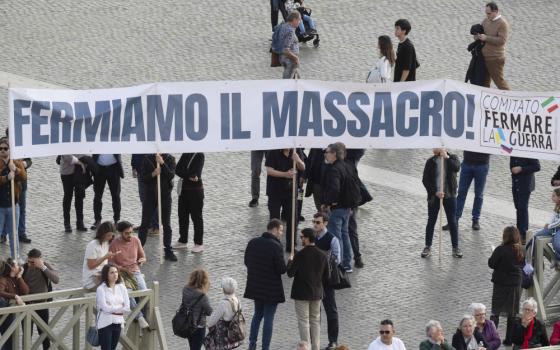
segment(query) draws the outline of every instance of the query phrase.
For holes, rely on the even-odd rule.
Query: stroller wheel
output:
[[[315,48],[319,47],[319,42],[321,41],[317,38],[318,39],[313,40],[313,45]]]

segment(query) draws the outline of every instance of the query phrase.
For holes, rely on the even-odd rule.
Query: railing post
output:
[[[93,310],[93,304],[89,304],[86,310],[85,327],[85,334],[87,334],[87,332],[92,325],[92,318],[94,317]],[[85,350],[90,350],[92,349],[91,344],[90,344],[86,341],[84,336]]]
[[[73,349],[79,349],[80,347],[80,321],[79,319],[73,327],[73,340],[72,338]],[[73,308],[73,316],[80,312],[80,305],[74,305]]]
[[[27,350],[31,349],[32,323],[31,321],[32,319],[31,315],[32,311],[27,311],[24,313],[26,313],[23,324],[23,350]]]

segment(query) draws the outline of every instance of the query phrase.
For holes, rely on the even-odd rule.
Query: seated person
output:
[[[522,302],[522,315],[520,319],[517,319],[513,326],[512,335],[513,349],[525,349],[549,346],[549,342],[546,331],[546,328],[544,324],[536,318],[537,310],[537,304],[534,298],[530,298]]]
[[[303,6],[304,0],[295,0],[294,3],[296,7],[296,10],[300,12],[302,19],[299,25],[299,29],[301,34],[305,36],[316,33],[316,26],[315,22],[311,16],[311,9]],[[305,24],[306,22],[310,30],[306,31],[305,29]]]
[[[443,329],[440,322],[434,320],[430,320],[426,325],[425,329],[427,338],[425,341],[421,342],[419,346],[419,350],[431,350],[437,348],[440,350],[455,350],[447,341],[444,337]]]
[[[498,333],[495,325],[492,320],[486,319],[486,305],[479,303],[474,303],[469,306],[469,310],[475,319],[476,327],[483,337],[487,350],[497,350],[501,344],[501,340]]]
[[[487,345],[484,341],[483,336],[475,325],[475,318],[471,315],[465,315],[461,320],[459,327],[454,335],[452,339],[452,346],[457,350],[486,350]]]

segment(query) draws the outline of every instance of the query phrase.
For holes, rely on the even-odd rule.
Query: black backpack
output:
[[[357,207],[362,204],[361,186],[361,182],[359,178],[355,169],[352,169],[352,165],[343,160],[344,177],[341,190],[341,207],[346,208],[353,208]]]
[[[195,321],[193,317],[193,310],[194,308],[202,298],[205,294],[201,294],[197,299],[194,304],[187,308],[181,303],[179,310],[177,310],[175,315],[172,320],[172,329],[174,334],[182,338],[187,338],[191,336],[197,330],[200,320],[202,313],[199,316],[198,320]]]

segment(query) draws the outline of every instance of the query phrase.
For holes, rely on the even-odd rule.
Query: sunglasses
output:
[[[9,150],[9,147],[0,147],[0,151],[5,151]]]
[[[386,331],[380,330],[379,333],[381,335],[388,335],[392,332],[390,331]]]

